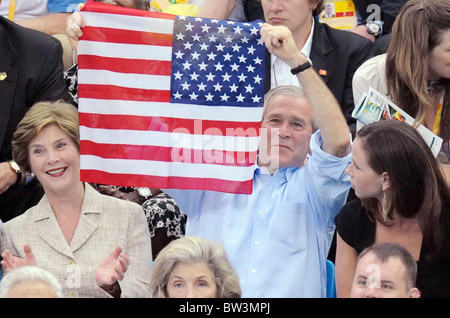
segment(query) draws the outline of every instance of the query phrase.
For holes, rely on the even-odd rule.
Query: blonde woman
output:
[[[149,284],[152,258],[150,235],[142,208],[137,204],[100,194],[87,183],[80,181],[80,146],[78,120],[78,112],[74,106],[61,102],[52,103],[41,102],[33,105],[19,124],[12,141],[13,157],[24,171],[35,175],[44,188],[45,194],[39,203],[21,215],[3,224],[1,231],[2,268],[5,274],[15,268],[27,265],[38,265],[55,275],[63,288],[64,297],[149,297]]]
[[[158,255],[155,261],[151,285],[152,293],[153,297],[160,298],[241,298],[241,291],[238,277],[230,264],[223,248],[219,243],[198,237],[187,236],[173,241],[166,246]]]

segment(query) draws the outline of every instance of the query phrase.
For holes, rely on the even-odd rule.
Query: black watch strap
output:
[[[291,73],[294,75],[295,75],[304,71],[307,69],[312,67],[313,66],[311,60],[309,59],[308,58],[306,63],[300,65],[295,68],[291,69]]]

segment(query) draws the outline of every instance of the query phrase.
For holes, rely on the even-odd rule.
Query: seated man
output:
[[[244,297],[326,297],[326,260],[335,227],[334,218],[345,202],[350,185],[346,179],[344,171],[351,159],[351,135],[339,105],[333,95],[303,54],[298,50],[291,32],[286,27],[264,24],[261,30],[262,39],[269,51],[285,61],[296,74],[303,88],[288,86],[277,87],[267,94],[264,103],[260,149],[253,180],[253,191],[250,195],[191,190],[164,190],[175,200],[187,217],[186,235],[194,235],[220,242],[224,247],[239,277]],[[314,125],[320,129],[315,133]]]
[[[406,249],[399,245],[394,243],[378,243],[367,248],[358,256],[355,274],[351,290],[351,298],[420,298],[420,291],[416,288],[417,264],[411,255]]]

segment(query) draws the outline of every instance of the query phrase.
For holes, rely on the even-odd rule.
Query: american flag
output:
[[[247,23],[172,15],[125,8],[95,2],[88,0],[81,13],[87,24],[78,45],[78,80],[81,152],[81,180],[89,182],[125,186],[144,186],[161,188],[198,189],[237,193],[251,193],[255,159],[257,154],[264,88],[264,47],[259,34],[260,22]]]

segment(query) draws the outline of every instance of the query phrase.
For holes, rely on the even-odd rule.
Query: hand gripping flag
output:
[[[88,0],[81,13],[86,22],[78,47],[78,81],[81,151],[81,180],[88,182],[124,186],[144,186],[160,188],[198,189],[237,193],[251,193],[253,176],[260,132],[264,86],[264,47],[259,34],[260,22],[246,23],[179,16],[126,8],[99,3]]]

